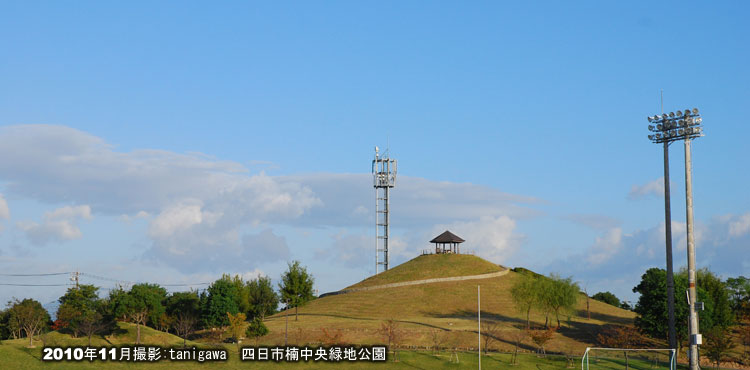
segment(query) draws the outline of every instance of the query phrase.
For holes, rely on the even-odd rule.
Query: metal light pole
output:
[[[696,309],[696,290],[695,251],[693,227],[691,148],[691,140],[702,136],[702,120],[696,107],[692,110],[679,111],[648,117],[649,122],[656,125],[649,125],[649,130],[656,133],[647,137],[655,143],[663,143],[664,147],[665,171],[665,216],[667,220],[667,243],[668,295],[670,291],[670,282],[672,282],[671,291],[672,297],[668,297],[670,306],[670,321],[673,320],[673,281],[670,277],[671,273],[671,228],[669,196],[668,161],[668,143],[684,139],[685,156],[686,200],[688,271],[689,288],[688,293],[689,314],[690,358],[690,370],[699,370],[698,346],[703,342],[701,336],[698,332],[698,319]],[[670,346],[676,347],[676,340],[673,345],[674,331],[674,323],[670,322]]]
[[[664,181],[665,203],[665,229],[666,249],[667,281],[668,318],[668,341],[671,349],[677,349],[676,331],[675,327],[674,296],[674,283],[672,249],[671,214],[671,203],[669,168],[669,159],[668,142],[663,142],[664,156]]]
[[[669,161],[669,141],[663,142],[664,164],[664,188],[665,210],[665,230],[666,252],[667,294],[668,310],[668,338],[669,348],[676,350],[677,346],[675,323],[674,302],[674,277],[673,270],[671,218],[671,187]],[[662,90],[661,105],[661,114],[664,115],[663,106],[663,92]],[[651,116],[648,121],[652,121]]]

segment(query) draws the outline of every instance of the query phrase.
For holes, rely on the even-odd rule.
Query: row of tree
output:
[[[697,302],[704,302],[704,310],[698,312],[701,332],[709,332],[714,328],[724,331],[735,323],[750,307],[750,286],[745,286],[733,291],[728,283],[706,269],[699,269],[697,273]],[[644,273],[639,284],[633,288],[633,292],[639,293],[640,297],[635,307],[635,311],[638,315],[634,324],[644,333],[654,338],[666,339],[668,331],[668,321],[666,283],[666,271],[658,268],[651,268]],[[676,334],[679,342],[684,342],[689,337],[687,328],[689,309],[684,293],[688,288],[688,281],[687,272],[683,269],[674,276]],[[741,276],[741,280],[748,281]]]
[[[556,274],[552,274],[548,277],[536,274],[527,270],[523,270],[519,269],[520,277],[511,288],[511,295],[517,309],[526,315],[526,325],[527,331],[530,327],[530,315],[532,310],[537,310],[545,316],[545,328],[549,328],[549,323],[550,315],[554,314],[557,324],[557,328],[560,329],[560,315],[571,312],[575,307],[580,294],[580,288],[577,282],[572,281],[571,277],[563,278]]]
[[[99,287],[84,284],[71,288],[60,298],[55,321],[51,323],[49,315],[39,302],[31,299],[9,301],[8,308],[0,312],[0,338],[18,338],[24,336],[30,338],[47,328],[66,331],[77,337],[81,335],[88,336],[90,345],[92,335],[102,332],[111,332],[116,326],[116,321],[127,321],[136,324],[136,344],[141,342],[141,326],[146,325],[162,331],[171,331],[184,339],[197,329],[206,328],[238,327],[238,317],[242,322],[249,321],[255,326],[255,332],[264,332],[260,326],[265,317],[276,312],[280,304],[285,308],[298,307],[313,299],[313,278],[297,260],[288,265],[288,270],[282,275],[276,292],[269,277],[262,276],[245,282],[240,276],[223,275],[202,292],[195,291],[167,293],[166,289],[156,284],[143,283],[134,285],[127,290],[121,287],[110,291],[107,297],[99,298]]]
[[[703,310],[698,311],[700,330],[705,336],[701,351],[719,366],[720,362],[735,345],[731,332],[737,331],[743,344],[750,347],[750,326],[742,322],[750,322],[750,279],[742,276],[723,280],[707,269],[697,270],[697,283],[696,287],[697,301],[703,303]],[[625,348],[633,348],[640,340],[642,334],[652,338],[666,340],[668,335],[668,321],[666,279],[666,271],[658,268],[651,268],[642,275],[640,282],[632,291],[641,295],[633,310],[637,313],[634,327],[607,327],[598,337],[600,344],[608,347]],[[687,271],[683,269],[675,277],[675,289],[676,295],[675,310],[676,332],[679,346],[685,345],[688,338],[688,321],[689,307],[685,299],[680,299],[688,287]],[[596,293],[592,298],[617,306],[620,302],[615,295],[609,292]]]

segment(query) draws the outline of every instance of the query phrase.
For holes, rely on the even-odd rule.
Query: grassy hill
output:
[[[441,339],[441,347],[456,347],[467,350],[475,350],[477,343],[477,286],[481,285],[482,321],[495,321],[499,327],[492,350],[510,351],[513,347],[513,334],[521,331],[525,324],[525,316],[515,310],[509,291],[520,275],[510,270],[506,275],[479,280],[441,282],[356,292],[319,298],[300,308],[299,321],[295,321],[292,310],[274,315],[265,320],[271,333],[260,340],[260,345],[284,345],[287,320],[286,342],[290,345],[318,345],[326,342],[353,345],[383,344],[386,340],[378,331],[386,319],[396,320],[403,334],[400,346],[416,349],[431,347],[435,336]],[[26,348],[27,338],[0,342],[0,369],[17,369],[57,368],[65,369],[126,368],[140,367],[152,369],[173,368],[193,369],[208,366],[228,369],[254,367],[259,369],[292,368],[298,369],[341,368],[341,363],[307,363],[289,364],[268,362],[247,364],[239,362],[235,344],[222,344],[229,352],[229,361],[207,365],[193,362],[174,363],[167,361],[140,364],[109,362],[88,362],[48,363],[40,361],[42,343],[35,340],[36,348]],[[501,271],[505,268],[471,255],[428,255],[421,256],[350,287],[355,288],[434,278],[476,275]],[[591,300],[591,319],[585,318],[586,299],[582,294],[575,311],[561,318],[563,325],[546,347],[548,351],[573,354],[579,359],[586,346],[592,345],[604,324],[632,324],[634,313]],[[450,363],[446,352],[435,355],[428,352],[403,352],[399,363],[356,363],[344,368],[442,369],[477,368],[476,353],[459,353],[461,365]],[[119,323],[120,330],[110,335],[93,337],[94,346],[134,345],[135,325],[127,323]],[[142,337],[145,344],[163,347],[180,347],[183,339],[142,326]],[[567,365],[564,357],[542,359],[527,354],[516,369],[563,368]],[[88,340],[54,332],[45,336],[46,346],[85,346]],[[495,354],[483,360],[484,365],[507,366],[509,355]],[[544,325],[544,315],[534,311],[531,318],[534,326]],[[521,346],[525,353],[534,352],[536,348],[527,338]],[[209,346],[204,343],[188,342],[188,346]]]
[[[382,343],[385,339],[377,332],[386,319],[396,319],[404,333],[403,346],[428,347],[432,345],[433,331],[443,337],[443,343],[465,348],[477,348],[477,286],[481,285],[482,319],[498,322],[500,329],[492,349],[509,350],[513,348],[512,335],[525,326],[525,316],[516,310],[510,295],[510,288],[520,275],[512,271],[502,276],[479,280],[442,282],[355,292],[319,298],[300,308],[299,321],[294,321],[293,311],[289,319],[288,342],[294,344],[325,341],[327,337],[339,335],[342,342],[358,344]],[[433,278],[474,275],[498,271],[504,268],[475,256],[465,255],[424,255],[349,287],[354,288]],[[592,300],[590,301],[591,319],[587,318],[585,297],[581,295],[575,311],[560,318],[562,326],[547,347],[549,351],[583,353],[585,347],[594,344],[598,333],[605,324],[632,324],[635,313]],[[264,340],[267,344],[284,344],[285,312],[267,318],[266,323],[271,332]],[[545,319],[541,313],[532,311],[532,325],[543,326]],[[523,348],[528,351],[535,350],[528,339]]]
[[[422,255],[382,273],[375,275],[347,288],[360,288],[409,281],[439,278],[474,275],[496,272],[503,270],[501,266],[497,265],[475,256],[471,255],[440,254],[438,255]]]

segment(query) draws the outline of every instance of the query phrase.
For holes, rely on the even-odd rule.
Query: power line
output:
[[[117,283],[122,283],[131,285],[140,284],[137,282],[123,280],[119,280],[101,276],[88,273],[81,272],[80,275],[90,277],[96,279],[114,282]],[[160,286],[184,286],[205,285],[209,285],[209,282],[201,282],[197,283],[189,283],[167,284],[162,284],[154,283]]]
[[[23,286],[27,287],[34,286],[42,287],[47,286],[45,287],[60,286],[69,286],[73,284],[22,284],[4,283],[0,283],[0,286]]]
[[[63,275],[67,275],[72,273],[74,272],[61,272],[59,273],[52,273],[32,274],[0,274],[0,276],[17,277],[23,277],[42,276],[48,276]]]
[[[118,285],[135,285],[141,283],[131,281],[115,279],[94,274],[82,272],[60,272],[56,273],[42,273],[20,274],[0,274],[0,276],[7,277],[32,277],[55,276],[77,274],[72,280],[77,282],[77,276],[83,276],[94,279],[112,282]],[[0,286],[38,287],[70,286],[75,285],[71,283],[63,284],[32,284],[10,283],[0,283]],[[186,287],[210,285],[210,282],[199,282],[195,283],[179,283],[167,284],[151,283],[164,287]],[[100,287],[98,288],[109,290],[114,289]]]

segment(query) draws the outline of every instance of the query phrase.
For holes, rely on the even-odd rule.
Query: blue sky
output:
[[[369,173],[374,146],[387,147],[399,163],[399,181],[392,193],[393,263],[416,257],[431,238],[448,227],[468,241],[465,248],[497,263],[572,276],[591,291],[609,290],[626,299],[636,299],[631,290],[647,267],[664,266],[661,147],[647,141],[647,116],[659,113],[662,88],[665,111],[698,107],[703,115],[707,135],[693,143],[694,186],[698,263],[726,277],[750,274],[750,198],[746,195],[749,128],[743,117],[750,98],[747,2],[591,2],[327,2],[323,3],[197,2],[0,2],[0,269],[10,274],[82,271],[116,280],[190,284],[215,280],[223,273],[279,277],[289,260],[298,259],[312,271],[321,292],[339,289],[374,273],[374,194]],[[683,148],[678,142],[670,147],[676,267],[685,265]],[[66,287],[3,287],[0,299],[31,296],[45,302],[58,298]],[[67,283],[64,276],[41,278],[2,277],[9,283]],[[112,281],[91,279],[83,281],[111,288]]]

